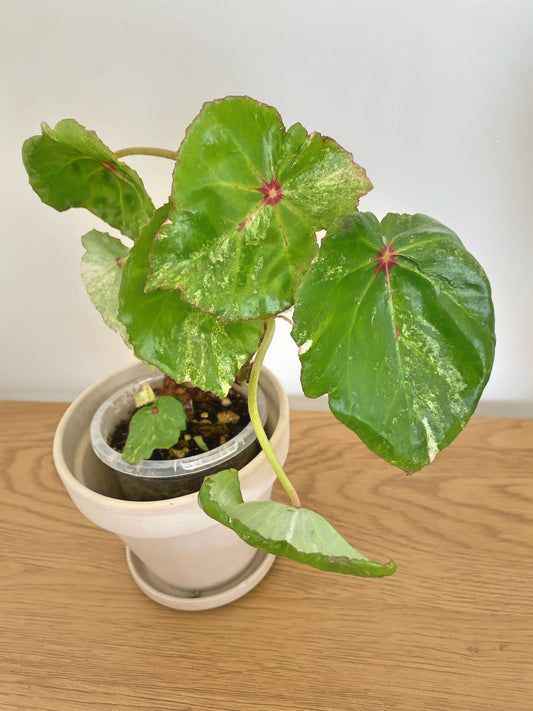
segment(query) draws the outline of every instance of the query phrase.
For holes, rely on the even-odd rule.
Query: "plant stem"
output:
[[[154,147],[131,147],[118,150],[115,153],[116,158],[120,158],[131,155],[146,155],[167,158],[174,161],[177,161],[177,152]]]
[[[268,437],[265,432],[260,419],[257,403],[257,397],[259,376],[265,355],[272,340],[275,328],[275,319],[272,317],[266,320],[266,331],[255,358],[250,375],[248,394],[248,405],[250,417],[253,426],[260,445],[273,469],[288,495],[293,506],[300,507],[300,500],[297,492],[284,471],[271,446]]]

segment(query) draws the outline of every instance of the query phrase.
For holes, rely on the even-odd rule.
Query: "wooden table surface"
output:
[[[327,516],[361,553],[385,562],[392,557],[400,566],[395,576],[377,581],[324,573],[280,558],[258,588],[229,606],[205,612],[177,612],[155,604],[137,588],[127,569],[123,543],[85,520],[68,497],[54,469],[51,452],[53,433],[65,404],[4,403],[0,411],[0,456],[2,479],[0,507],[0,709],[12,711],[138,711],[388,711],[533,711],[533,420],[474,419],[454,443],[426,470],[408,477],[377,459],[328,413],[293,412],[292,443],[287,467],[306,505]]]

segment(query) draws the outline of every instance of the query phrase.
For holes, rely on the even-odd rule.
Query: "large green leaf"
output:
[[[72,119],[66,119],[59,122],[54,129],[43,123],[41,136],[33,136],[24,142],[22,153],[30,184],[42,201],[60,211],[75,207],[84,207],[129,237],[136,239],[140,229],[152,216],[154,207],[137,173],[123,162],[117,160],[113,152],[105,146],[93,131],[89,131]]]
[[[129,345],[127,332],[124,326],[118,318],[119,304],[119,292],[122,275],[122,264],[128,255],[130,250],[118,239],[96,230],[92,230],[82,237],[82,243],[86,251],[82,258],[81,275],[90,298],[93,304],[100,313],[105,323],[122,337],[125,343]]]
[[[298,123],[286,132],[277,110],[246,97],[231,97],[206,104],[189,128],[179,151],[172,193],[173,208],[150,253],[152,270],[146,288],[181,289],[186,300],[224,320],[263,318],[277,313],[292,305],[296,288],[317,250],[315,232],[330,225],[334,219],[355,210],[359,197],[372,188],[364,170],[353,162],[352,156],[332,140],[315,133],[311,135]]]
[[[296,298],[293,335],[301,349],[303,391],[312,398],[329,392],[330,407],[339,420],[355,431],[371,449],[388,461],[410,472],[427,464],[462,430],[474,410],[491,371],[495,345],[493,312],[489,283],[482,269],[451,230],[424,215],[388,215],[380,224],[372,214],[358,213],[341,221],[322,243],[320,255],[307,274]]]
[[[168,215],[169,205],[159,208],[151,222],[143,230],[123,266],[123,277],[119,296],[120,302],[119,318],[126,327],[135,353],[141,360],[158,367],[178,382],[190,381],[202,389],[211,391],[222,397],[226,395],[240,369],[257,349],[263,333],[262,321],[249,321],[241,323],[219,323],[212,314],[205,313],[183,301],[178,291],[153,291],[145,294],[144,286],[147,272],[149,268],[148,257],[153,238]]]
[[[187,424],[185,411],[181,402],[172,396],[163,396],[158,398],[152,403],[136,411],[131,420],[127,440],[122,455],[127,462],[134,464],[146,459],[149,459],[155,449],[168,449],[178,442],[181,432],[185,429]]]
[[[270,501],[243,502],[237,471],[231,468],[205,478],[199,493],[199,504],[208,515],[233,530],[247,543],[270,553],[302,562],[322,570],[367,577],[381,577],[394,573],[397,566],[392,561],[385,565],[380,564],[365,557],[349,545],[343,537],[320,515],[310,510]]]

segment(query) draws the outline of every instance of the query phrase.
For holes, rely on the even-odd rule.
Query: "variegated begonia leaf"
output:
[[[370,213],[358,213],[340,221],[322,243],[320,254],[306,275],[296,299],[293,336],[300,346],[304,393],[313,398],[328,392],[330,407],[336,417],[353,430],[376,454],[407,471],[417,470],[432,461],[439,450],[449,444],[469,420],[489,376],[494,356],[494,320],[489,283],[482,269],[453,232],[428,216],[388,214],[381,223]]]
[[[43,202],[62,212],[72,207],[83,207],[133,239],[137,238],[141,227],[148,222],[154,212],[154,207],[137,173],[126,164],[116,159],[115,155],[98,137],[95,132],[88,130],[72,119],[63,119],[53,129],[45,123],[41,123],[42,135],[29,138],[23,144],[22,155],[31,186]]]
[[[143,230],[123,266],[123,275],[119,298],[120,302],[119,318],[126,327],[136,356],[142,360],[159,368],[178,382],[189,381],[224,398],[233,383],[236,375],[249,358],[257,349],[263,333],[263,323],[259,321],[249,321],[237,323],[219,323],[212,314],[205,313],[182,300],[179,291],[153,291],[145,294],[144,286],[148,264],[149,251],[154,237],[168,213],[169,204],[158,210],[153,219]]]
[[[150,257],[152,270],[147,282],[147,289],[180,289],[188,302],[225,320],[264,318],[282,311],[292,305],[296,288],[317,251],[315,232],[330,225],[335,218],[355,210],[360,197],[372,187],[363,169],[354,162],[352,156],[334,141],[317,133],[309,135],[299,123],[286,131],[277,110],[247,97],[229,97],[206,104],[187,132],[179,151],[171,198],[173,206],[168,219],[155,240]]]
[[[91,301],[100,313],[105,323],[122,337],[126,344],[129,345],[126,329],[118,317],[119,305],[119,292],[122,275],[122,264],[129,253],[129,249],[118,239],[97,230],[93,230],[82,237],[82,243],[86,251],[82,258],[81,269],[81,275]]]
[[[381,577],[393,574],[398,566],[392,561],[384,565],[368,559],[352,547],[322,516],[308,509],[295,507],[272,501],[260,501],[244,502],[240,488],[238,473],[235,469],[228,469],[205,478],[199,493],[199,504],[208,515],[236,532],[245,542],[264,551],[310,565],[321,570],[366,577]]]

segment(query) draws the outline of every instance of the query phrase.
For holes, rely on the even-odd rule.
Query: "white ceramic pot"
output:
[[[150,372],[146,366],[137,363],[107,377],[86,390],[70,406],[59,423],[54,440],[54,460],[59,476],[77,507],[93,523],[117,535],[125,542],[129,568],[139,587],[151,598],[170,607],[189,610],[212,608],[231,602],[252,589],[266,575],[275,558],[247,545],[233,532],[207,516],[198,505],[196,493],[164,500],[143,502],[122,500],[116,473],[96,457],[91,446],[89,432],[92,417],[102,402],[116,390]],[[289,440],[289,408],[287,396],[277,378],[264,367],[259,382],[267,401],[268,417],[265,429],[280,461],[285,462]],[[262,450],[258,455],[239,472],[244,501],[269,500],[275,476]]]

